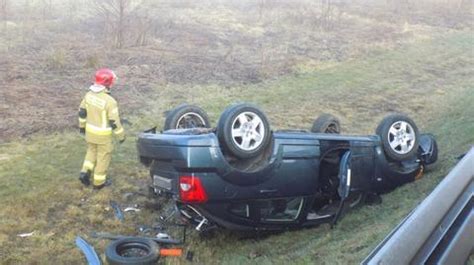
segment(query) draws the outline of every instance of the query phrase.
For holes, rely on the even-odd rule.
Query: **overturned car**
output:
[[[431,134],[421,134],[413,121],[405,115],[395,114],[385,117],[377,127],[375,135],[361,136],[340,135],[340,125],[337,118],[325,113],[315,120],[310,131],[300,130],[272,131],[265,115],[258,107],[245,103],[231,105],[221,115],[216,128],[211,128],[207,115],[200,107],[189,105],[181,105],[168,113],[163,132],[159,133],[152,129],[140,134],[136,143],[141,162],[150,168],[153,189],[158,194],[171,195],[181,215],[196,225],[197,229],[201,231],[218,226],[236,230],[275,230],[316,225],[327,222],[335,224],[342,213],[363,203],[369,198],[391,190],[405,183],[413,181],[421,176],[426,167],[437,160],[437,143]]]

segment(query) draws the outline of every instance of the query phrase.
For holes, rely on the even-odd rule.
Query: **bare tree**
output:
[[[0,10],[2,18],[2,20],[7,20],[7,14],[8,4],[8,0],[0,0]]]
[[[153,26],[152,20],[146,12],[145,14],[137,17],[135,23],[133,24],[136,32],[135,45],[138,46],[143,46],[147,44],[148,42],[148,36]]]
[[[113,32],[114,47],[119,48],[124,47],[125,41],[125,37],[128,29],[129,23],[134,14],[137,9],[142,3],[141,1],[127,0],[94,0],[95,5],[100,15],[102,15],[106,21],[106,26],[108,25],[111,27],[104,30]]]
[[[22,33],[22,37],[25,41],[29,35],[31,29],[31,25],[30,21],[31,17],[30,18],[31,12],[31,0],[24,0],[23,7],[21,10]]]
[[[410,0],[387,0],[387,4],[391,7],[392,11],[402,22],[406,22],[408,19],[414,6]]]
[[[333,8],[331,0],[322,0],[321,3],[322,8],[321,21],[323,29],[328,30],[331,28],[332,24],[332,12]]]
[[[53,9],[53,5],[52,0],[41,0],[42,10],[42,14],[43,20],[46,20],[49,16],[50,18]]]
[[[4,27],[6,30],[7,25],[8,15],[8,0],[0,0],[0,14],[2,19],[4,23]]]
[[[322,29],[328,31],[332,29],[333,29],[334,25],[334,20],[333,22],[335,16],[334,11],[335,9],[335,5],[332,0],[321,0],[320,5],[320,14],[317,18],[316,20],[316,24]]]
[[[258,17],[259,22],[261,20],[263,16],[263,12],[267,3],[267,1],[265,0],[260,0],[258,4],[259,14],[259,19]]]
[[[460,0],[458,6],[458,13],[467,12],[469,12],[469,10],[472,10],[473,5],[473,1],[471,0]]]

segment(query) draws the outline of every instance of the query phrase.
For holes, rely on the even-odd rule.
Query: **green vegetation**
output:
[[[474,142],[474,58],[473,54],[474,40],[472,31],[460,31],[406,44],[394,50],[378,51],[366,57],[320,69],[305,68],[304,72],[292,74],[257,84],[226,87],[215,85],[197,85],[190,87],[180,85],[156,86],[139,112],[129,116],[129,137],[126,143],[116,148],[110,172],[114,185],[99,192],[81,186],[77,178],[85,150],[85,144],[78,134],[70,132],[41,135],[0,145],[0,258],[4,264],[82,264],[82,255],[73,243],[77,234],[85,237],[102,254],[108,241],[89,238],[90,231],[102,231],[134,235],[139,224],[152,224],[166,205],[164,201],[156,202],[143,196],[125,197],[125,193],[136,192],[143,193],[149,180],[147,169],[138,164],[135,147],[135,135],[141,130],[163,123],[163,112],[176,104],[184,102],[196,103],[208,111],[214,123],[225,106],[236,101],[251,101],[262,107],[269,117],[273,128],[309,128],[312,121],[319,113],[328,112],[341,117],[344,133],[372,133],[378,121],[389,112],[400,111],[407,113],[417,122],[421,130],[435,134],[439,142],[440,156],[438,165],[421,180],[404,186],[382,197],[384,201],[381,205],[365,206],[347,214],[332,231],[327,225],[309,229],[285,232],[260,239],[240,240],[240,234],[223,231],[210,238],[201,238],[193,233],[186,248],[194,251],[197,263],[258,264],[350,264],[360,262],[379,241],[428,194],[456,162],[456,157],[469,149]],[[140,204],[143,209],[139,215],[127,214],[125,223],[117,222],[108,204],[111,199],[124,204]],[[20,239],[17,234],[34,231],[34,236]]]

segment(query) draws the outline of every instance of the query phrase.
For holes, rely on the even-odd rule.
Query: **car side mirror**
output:
[[[421,134],[419,144],[418,152],[418,156],[422,161],[423,165],[428,165],[432,164],[437,161],[438,157],[438,150],[437,143],[433,135],[429,134]]]
[[[338,194],[341,198],[340,202],[339,207],[335,215],[331,224],[331,228],[335,226],[339,218],[344,207],[345,200],[349,196],[351,185],[351,151],[346,151],[343,155],[340,161],[339,172],[338,176],[339,180]]]
[[[342,200],[346,199],[349,195],[351,186],[351,151],[346,151],[342,157],[340,161],[339,172],[338,176],[339,182],[338,193]]]

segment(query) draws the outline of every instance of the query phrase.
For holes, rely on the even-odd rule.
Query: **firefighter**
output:
[[[116,76],[112,70],[108,69],[99,69],[95,75],[95,82],[89,89],[82,101],[79,108],[79,121],[80,133],[84,135],[87,143],[87,151],[81,171],[79,179],[85,186],[89,186],[92,178],[92,183],[94,188],[100,189],[110,183],[107,179],[107,172],[111,159],[111,155],[113,148],[113,133],[120,143],[125,142],[125,133],[120,121],[118,108],[116,100],[110,94],[110,89],[116,80]]]

